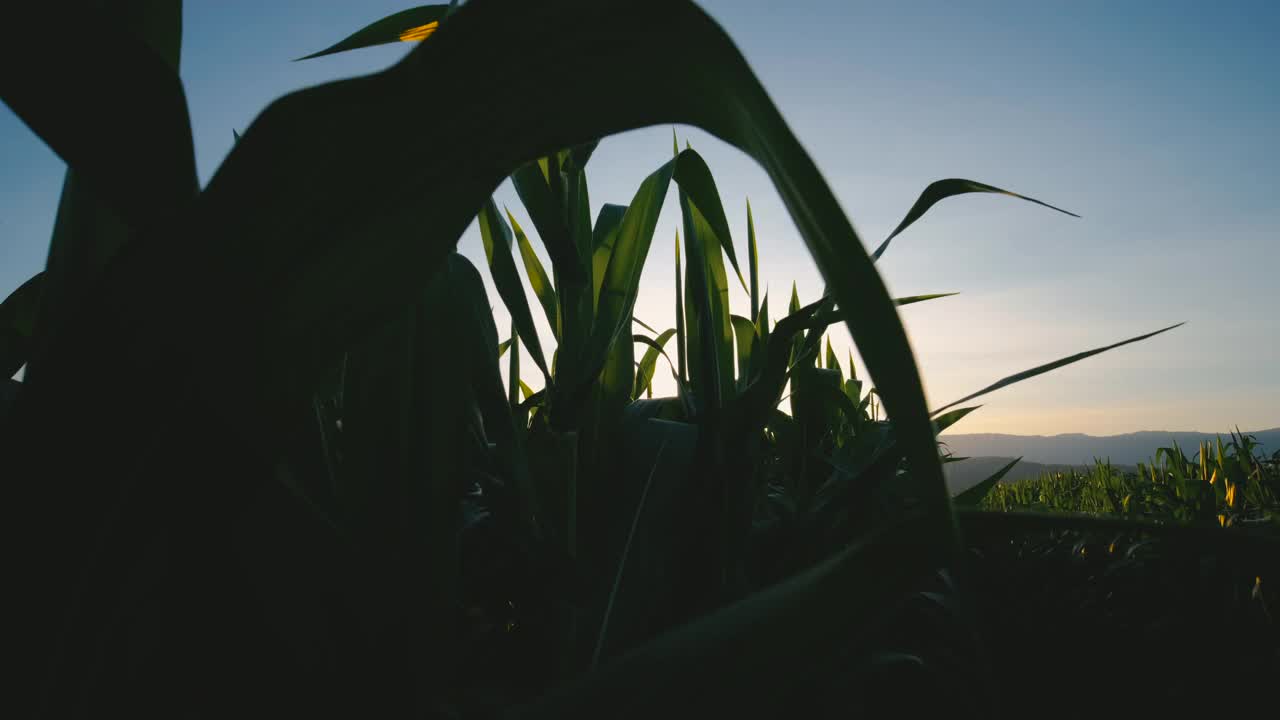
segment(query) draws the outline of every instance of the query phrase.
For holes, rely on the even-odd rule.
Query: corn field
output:
[[[994,628],[988,614],[1001,593],[1052,563],[1155,547],[1178,562],[1224,562],[1222,588],[1266,576],[1276,557],[1276,470],[1241,437],[1188,457],[1170,447],[1133,479],[1100,467],[1087,475],[1002,484],[1013,465],[953,499],[944,484],[937,434],[977,410],[976,397],[1173,329],[1174,325],[1041,364],[930,410],[897,308],[955,294],[891,297],[875,266],[892,242],[945,198],[987,192],[1044,206],[1048,223],[1073,213],[972,179],[943,179],[926,186],[894,231],[871,251],[729,37],[691,1],[486,0],[411,8],[378,21],[308,58],[400,41],[418,43],[390,69],[291,93],[263,109],[204,188],[198,185],[180,67],[181,1],[96,4],[70,24],[51,7],[24,7],[15,27],[61,27],[58,44],[21,32],[4,46],[0,97],[68,166],[47,266],[0,305],[0,363],[12,376],[0,407],[0,461],[10,489],[12,637],[22,716],[651,717],[656,715],[762,717],[925,711],[976,716],[1028,713],[1004,675],[1014,623]],[[741,200],[722,198],[704,157],[675,138],[631,196],[593,205],[587,177],[592,153],[610,135],[655,124],[696,126],[746,153],[766,169],[827,286],[816,300],[771,299],[760,291],[758,242],[749,204],[746,237],[733,238],[728,219]],[[647,258],[672,251],[677,262],[671,327],[647,327],[633,315]],[[484,268],[456,253],[458,238],[474,220],[484,241]],[[856,342],[861,367],[834,352],[826,330],[842,322]],[[497,328],[482,278],[489,276],[511,323]],[[500,209],[492,192],[509,179],[521,206]],[[653,397],[658,372],[674,378],[675,396]],[[659,227],[659,212],[678,202],[679,227]],[[1269,614],[1262,589],[1238,605]],[[729,307],[733,283],[747,291],[748,307]],[[666,29],[661,53],[647,28]]]

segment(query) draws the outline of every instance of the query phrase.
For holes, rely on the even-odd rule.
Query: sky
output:
[[[960,176],[1029,195],[1082,215],[1079,220],[1003,196],[971,195],[945,200],[897,239],[877,266],[894,296],[953,291],[960,295],[901,309],[932,408],[941,406],[1004,376],[1076,352],[1186,321],[1170,333],[1084,361],[987,396],[955,432],[1114,434],[1142,430],[1219,431],[1280,427],[1280,209],[1280,82],[1280,2],[904,2],[705,0],[699,4],[727,30],[825,177],[870,251],[893,229],[926,184]],[[411,48],[398,44],[302,62],[290,60],[328,46],[364,25],[411,5],[387,0],[191,1],[186,2],[181,69],[192,119],[200,180],[207,182],[232,145],[232,130],[244,130],[271,100],[294,89],[383,69]],[[705,157],[717,181],[740,257],[746,258],[746,202],[749,197],[758,233],[762,276],[773,308],[784,307],[794,281],[804,303],[818,299],[823,282],[774,188],[755,161],[700,130],[677,126],[674,131]],[[65,165],[7,108],[0,105],[0,298],[44,266]],[[627,203],[643,179],[670,157],[672,127],[657,127],[605,139],[587,167],[592,204]],[[660,330],[674,324],[672,238],[680,223],[674,197],[668,197],[643,279],[635,315]],[[487,275],[475,223],[458,246]],[[494,192],[526,228],[532,226],[508,182]],[[488,291],[500,330],[510,325],[491,283]],[[840,357],[852,343],[841,326],[832,335]],[[730,307],[746,315],[746,294],[733,287]],[[672,392],[670,376],[659,371],[656,393]],[[662,44],[661,18],[654,18],[654,47]]]

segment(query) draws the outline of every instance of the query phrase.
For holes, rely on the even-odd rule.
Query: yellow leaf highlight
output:
[[[424,40],[431,35],[439,28],[439,21],[432,21],[427,24],[407,29],[399,34],[399,40],[406,42],[420,41]]]

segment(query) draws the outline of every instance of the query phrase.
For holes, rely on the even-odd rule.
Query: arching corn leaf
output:
[[[714,234],[720,247],[728,258],[738,277],[743,290],[748,290],[740,270],[733,245],[729,225],[712,174],[702,157],[690,148],[678,156],[675,180],[701,213]]]
[[[1000,194],[1028,201],[1074,217],[1078,215],[1035,199],[986,184],[964,179],[953,178],[936,181],[928,185],[897,227],[881,244],[872,255],[873,260],[878,260],[887,248],[891,240],[920,218],[934,205],[943,199],[957,195],[977,192]]]
[[[656,365],[659,354],[667,358],[669,365],[671,361],[665,352],[665,345],[675,334],[675,329],[669,329],[661,333],[655,340],[637,335],[632,338],[649,346],[638,365],[633,397],[639,399],[645,392],[650,390],[653,376],[656,369]],[[672,364],[673,376],[676,368]]]
[[[417,7],[398,12],[370,24],[350,35],[346,38],[323,50],[297,59],[304,60],[338,53],[351,50],[398,42],[411,42],[424,40],[436,32],[449,9],[449,5],[442,4]]]
[[[1178,323],[1159,330],[1125,340],[1106,346],[1068,356],[1004,378],[980,390],[935,410],[930,415],[935,415],[954,406],[1024,380],[1034,377],[1112,349],[1153,337],[1178,327],[1186,323]]]
[[[1003,477],[1007,475],[1022,458],[1018,457],[1004,466],[991,476],[952,498],[953,503],[958,506],[976,507]]]

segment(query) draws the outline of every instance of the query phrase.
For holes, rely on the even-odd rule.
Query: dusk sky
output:
[[[700,4],[727,29],[821,170],[870,250],[885,238],[929,181],[958,176],[1003,187],[1079,213],[1079,220],[1003,196],[971,195],[946,200],[896,240],[878,266],[894,295],[959,291],[961,295],[902,309],[932,407],[940,406],[1013,372],[1185,320],[1185,327],[995,393],[956,432],[1112,434],[1140,430],[1254,430],[1280,426],[1280,205],[1275,198],[1280,182],[1280,2],[905,2],[706,0]],[[194,128],[199,177],[205,183],[232,146],[232,130],[244,130],[271,100],[293,89],[385,68],[411,48],[401,44],[301,62],[290,60],[330,45],[361,26],[411,5],[387,0],[260,1],[187,1],[181,69]],[[758,231],[763,275],[776,320],[795,280],[804,303],[817,299],[823,287],[815,266],[763,170],[743,154],[694,128],[676,127],[678,136],[703,154],[715,175],[742,259],[746,257],[746,198],[750,198]],[[65,165],[5,107],[0,110],[0,298],[43,268]],[[588,167],[592,204],[627,203],[643,178],[670,157],[672,127],[658,127],[605,139]],[[660,330],[673,324],[672,240],[680,220],[672,193],[660,222],[635,315]],[[459,244],[487,276],[475,225]],[[528,228],[528,217],[507,183],[495,195]],[[489,285],[500,332],[509,327],[505,309]],[[733,285],[733,311],[746,315],[747,298]],[[663,365],[655,390],[668,395],[674,387]],[[841,326],[833,336],[841,358],[849,338]],[[653,18],[655,52],[663,43],[662,19]],[[529,384],[542,384],[529,361]]]

